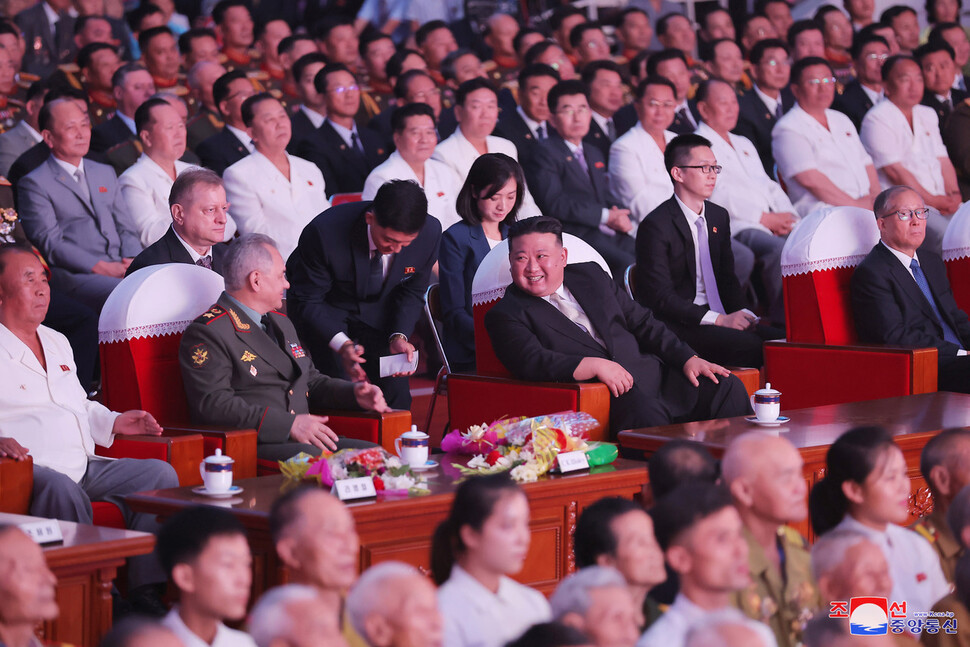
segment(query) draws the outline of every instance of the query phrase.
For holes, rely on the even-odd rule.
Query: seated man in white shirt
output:
[[[754,144],[744,137],[732,133],[738,122],[739,106],[736,92],[729,83],[714,78],[701,84],[695,96],[702,121],[696,132],[710,141],[712,151],[722,169],[710,200],[728,210],[733,237],[752,250],[758,262],[756,288],[760,287],[759,296],[773,324],[781,326],[784,321],[784,306],[780,264],[781,253],[787,236],[799,219],[791,202],[783,189],[766,174]]]
[[[277,241],[279,251],[285,260],[296,247],[303,228],[317,215],[330,208],[323,174],[314,163],[286,153],[291,137],[291,122],[283,105],[270,94],[265,92],[247,98],[241,108],[242,119],[251,135],[255,148],[254,152],[234,163],[224,171],[226,193],[241,234],[262,233]]]
[[[370,647],[443,647],[443,622],[438,606],[435,587],[431,581],[412,566],[400,562],[388,561],[372,567],[363,574],[347,596],[346,611],[353,627]]]
[[[245,529],[231,512],[209,506],[197,506],[183,509],[166,521],[159,532],[156,550],[162,565],[178,592],[178,602],[161,622],[174,632],[186,647],[256,647],[249,634],[227,627],[223,621],[241,621],[246,615],[252,577],[252,557]]]
[[[637,643],[637,647],[684,647],[686,636],[692,627],[714,611],[737,616],[739,622],[752,628],[768,647],[776,647],[774,636],[766,625],[747,618],[730,606],[730,595],[743,589],[749,584],[748,563],[748,547],[742,531],[742,521],[733,506],[730,494],[722,487],[704,483],[690,483],[681,486],[660,499],[651,511],[658,541],[664,550],[668,565],[678,574],[680,590],[672,605],[647,631]]]
[[[835,97],[835,78],[828,62],[818,57],[811,56],[798,60],[791,68],[791,88],[798,103],[778,121],[772,132],[772,149],[777,164],[779,178],[786,187],[789,196],[799,215],[803,217],[817,208],[831,206],[855,206],[871,210],[875,196],[879,193],[879,181],[871,158],[866,152],[850,119],[842,113],[829,109]]]
[[[923,97],[924,83],[919,65],[909,57],[897,55],[888,59],[882,67],[882,71],[887,99],[871,109],[864,118],[861,133],[862,142],[874,161],[882,188],[888,188],[895,185],[906,185],[915,190],[931,210],[927,222],[925,246],[936,254],[941,253],[943,236],[951,216],[962,203],[955,170],[942,140],[937,115],[933,109],[920,103]]]
[[[460,220],[456,210],[456,201],[462,184],[453,168],[444,163],[431,158],[437,142],[433,109],[425,103],[410,103],[393,109],[391,121],[395,150],[386,161],[371,171],[366,180],[362,194],[362,200],[373,200],[379,188],[386,182],[398,179],[415,181],[423,188],[428,200],[428,213],[439,220],[443,231]]]
[[[550,600],[554,620],[575,628],[586,634],[594,647],[634,647],[639,636],[639,611],[636,607],[623,575],[614,568],[606,566],[588,566],[562,580]]]
[[[30,515],[93,524],[91,501],[107,501],[121,508],[129,528],[152,533],[157,527],[154,515],[132,513],[124,501],[124,496],[138,491],[178,486],[178,479],[172,466],[162,461],[131,459],[109,460],[95,457],[95,445],[110,446],[116,434],[127,435],[139,434],[160,435],[162,430],[149,412],[134,410],[118,414],[89,399],[78,380],[71,346],[63,335],[41,325],[48,310],[50,295],[45,270],[29,248],[10,245],[0,247],[0,372],[8,385],[0,400],[0,454],[22,460],[29,452],[34,462]],[[165,580],[151,555],[132,558],[129,563],[130,588],[149,587],[138,593],[150,597],[150,587]]]

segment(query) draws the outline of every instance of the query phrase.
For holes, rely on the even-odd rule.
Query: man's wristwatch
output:
[[[390,345],[392,343],[397,339],[403,339],[404,342],[408,342],[408,337],[402,333],[395,333],[390,336],[388,341]]]

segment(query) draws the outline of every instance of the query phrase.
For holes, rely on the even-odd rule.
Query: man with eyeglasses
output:
[[[739,97],[739,111],[738,122],[733,132],[746,138],[754,144],[766,173],[773,178],[775,161],[771,149],[771,135],[774,125],[794,104],[794,97],[788,87],[790,78],[790,57],[789,50],[785,42],[779,39],[768,39],[757,42],[750,51],[749,57],[753,82],[752,88]]]
[[[889,57],[889,44],[885,38],[874,33],[859,33],[853,41],[852,54],[857,78],[845,86],[843,92],[835,97],[832,107],[850,118],[858,131],[861,127],[863,118],[870,109],[885,98],[881,71],[884,63]]]
[[[665,167],[673,183],[673,195],[650,213],[640,225],[636,240],[636,298],[700,355],[720,365],[755,367],[763,366],[763,341],[783,336],[783,331],[759,325],[759,318],[746,308],[746,298],[734,269],[730,216],[724,208],[709,201],[722,168],[717,162],[709,140],[698,134],[677,136],[667,146],[664,155]]]
[[[221,131],[200,143],[196,150],[203,166],[212,170],[221,175],[225,169],[254,151],[255,147],[242,119],[241,106],[245,99],[256,94],[256,88],[243,70],[234,70],[218,78],[213,85],[213,99],[225,124]]]
[[[577,58],[577,68],[582,69],[596,61],[611,60],[609,44],[601,26],[598,22],[586,22],[573,27],[569,36],[570,45]]]
[[[880,193],[875,200],[874,211],[881,239],[854,272],[851,282],[851,301],[857,333],[862,342],[915,347],[935,346],[938,350],[938,384],[940,390],[970,393],[970,361],[966,350],[970,345],[970,322],[966,313],[958,307],[953,297],[943,261],[934,253],[920,248],[925,238],[928,210],[919,194],[908,186],[893,186]]]
[[[834,99],[836,79],[828,62],[819,57],[808,57],[798,61],[792,66],[791,87],[798,103],[778,121],[772,133],[772,148],[778,167],[778,174],[800,216],[804,216],[820,206],[855,206],[870,210],[880,188],[873,161],[863,146],[856,129],[848,117],[830,108]]]
[[[887,99],[870,110],[863,122],[860,136],[876,167],[881,185],[886,188],[895,185],[906,185],[915,190],[930,209],[927,225],[927,241],[924,247],[938,253],[942,250],[943,237],[951,216],[961,204],[961,200],[955,172],[940,135],[937,117],[932,109],[919,103],[923,95],[923,78],[918,64],[910,57],[898,55],[888,58],[882,69]]]

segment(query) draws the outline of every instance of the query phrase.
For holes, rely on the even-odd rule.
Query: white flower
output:
[[[507,456],[500,456],[496,461],[493,468],[507,468],[511,466],[513,461]]]
[[[536,466],[531,463],[527,463],[520,465],[511,470],[511,476],[516,482],[523,483],[537,481],[539,474]]]
[[[381,477],[385,485],[386,489],[393,490],[406,490],[415,485],[415,480],[408,475],[404,475],[395,477],[386,472]]]
[[[488,431],[488,426],[485,422],[480,425],[472,425],[463,435],[468,441],[477,442],[481,440]]]
[[[394,469],[402,467],[402,464],[399,458],[395,456],[391,456],[386,459],[386,467],[389,469]]]
[[[488,468],[489,466],[484,456],[480,454],[473,456],[473,458],[467,463],[467,467],[471,469],[475,469]]]

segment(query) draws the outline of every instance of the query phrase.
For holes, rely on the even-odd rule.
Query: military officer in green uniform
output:
[[[285,460],[301,452],[319,455],[324,448],[332,450],[371,444],[340,437],[325,424],[327,419],[309,412],[331,409],[390,411],[378,386],[365,382],[355,383],[321,374],[314,368],[289,319],[280,312],[284,292],[289,286],[285,276],[285,264],[272,239],[258,233],[240,237],[231,244],[222,264],[227,288],[214,306],[190,324],[182,337],[179,356],[191,416],[194,423],[224,425],[239,428],[255,428],[258,433],[258,457],[270,460]]]
[[[797,531],[785,524],[802,522],[807,518],[807,484],[802,472],[803,461],[797,449],[786,439],[753,432],[738,437],[728,446],[722,463],[723,477],[730,490],[737,509],[744,523],[744,530],[749,548],[750,586],[733,595],[733,604],[751,618],[766,623],[774,634],[779,647],[796,647],[801,641],[802,628],[822,604],[811,570],[811,558],[806,541]]]

